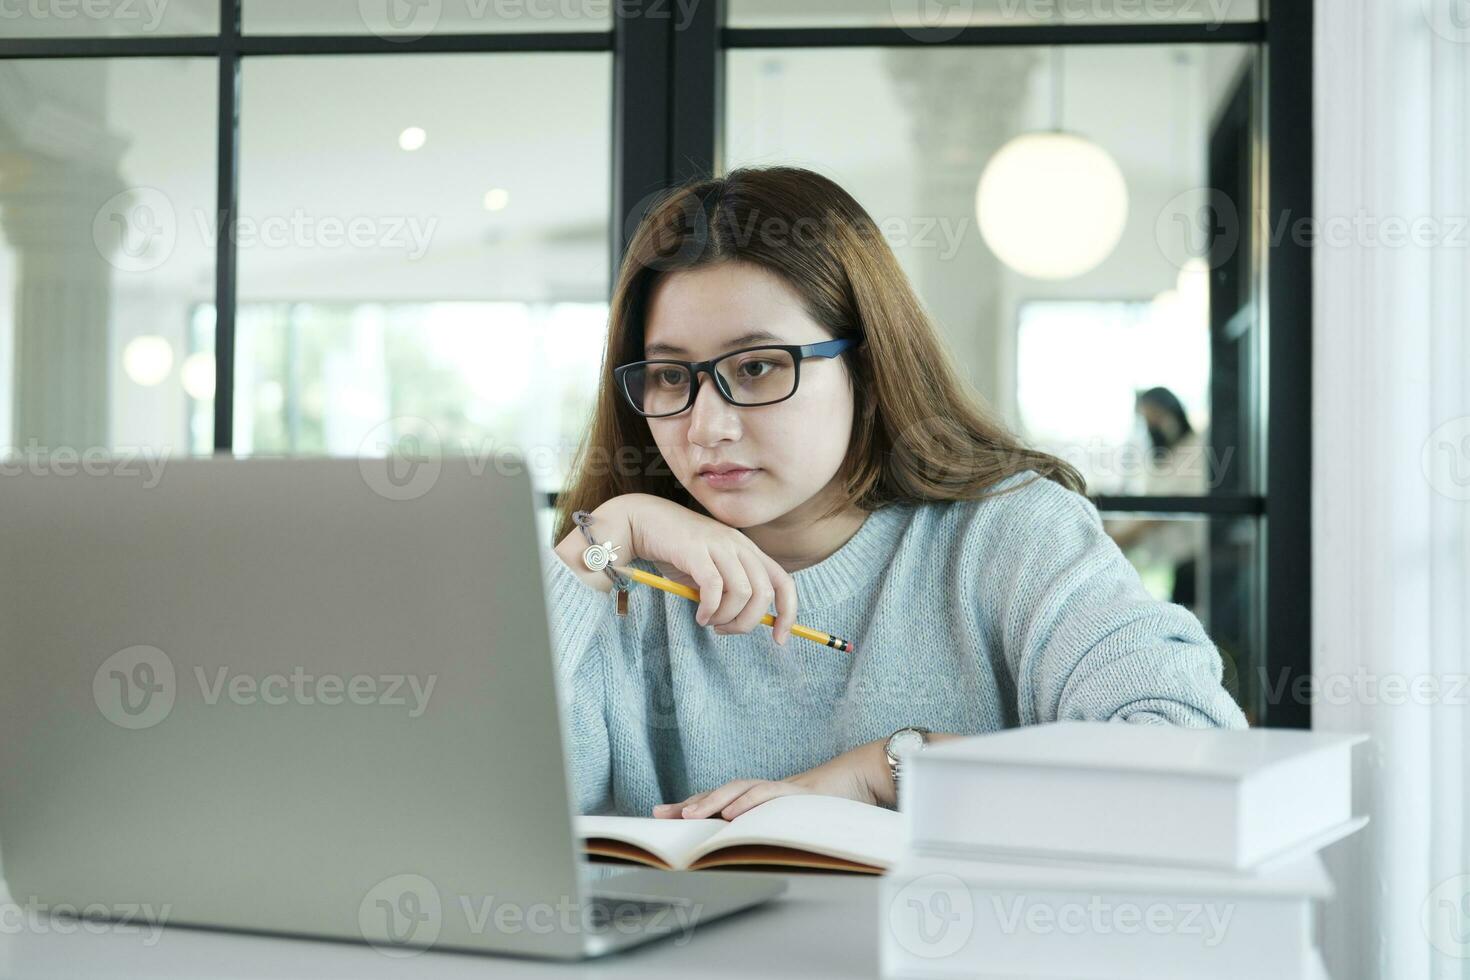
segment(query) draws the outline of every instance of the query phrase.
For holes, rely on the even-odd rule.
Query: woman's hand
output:
[[[701,597],[694,617],[700,625],[712,625],[718,634],[747,633],[757,628],[775,601],[774,635],[778,644],[784,646],[796,621],[797,594],[792,576],[740,531],[667,499],[648,494],[628,494],[613,499],[629,526],[633,556],[654,562],[665,576],[698,589]]]
[[[653,809],[653,817],[692,819],[714,817],[730,820],[759,804],[779,796],[805,793],[838,796],[877,805],[885,794],[891,798],[891,780],[884,751],[885,740],[875,740],[858,746],[817,767],[787,778],[775,781],[750,779],[735,780],[676,803],[657,804]]]

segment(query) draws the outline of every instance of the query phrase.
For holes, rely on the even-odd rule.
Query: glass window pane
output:
[[[1208,426],[1210,395],[1208,324],[1203,317],[1176,317],[1168,307],[1148,301],[1029,301],[1020,305],[1016,355],[1016,388],[1021,427],[1031,443],[1056,450],[1081,471],[1092,493],[1179,496],[1218,492],[1234,462],[1232,446],[1219,453],[1201,437]]]
[[[734,50],[727,53],[726,167],[786,163],[823,171],[852,193],[876,221],[973,385],[1003,420],[1032,444],[1076,462],[1096,494],[1215,494],[1255,492],[1260,335],[1256,250],[1249,236],[1259,170],[1254,50],[1245,44],[983,48]]]
[[[310,0],[243,0],[242,30],[247,33],[284,34],[375,34],[386,38],[404,40],[433,34],[482,33],[587,32],[611,30],[611,0],[428,0]],[[677,16],[678,7],[671,7],[669,16]]]
[[[1263,673],[1263,632],[1258,520],[1248,517],[1214,519],[1160,514],[1103,515],[1105,528],[1138,571],[1146,587],[1155,598],[1189,607],[1198,617],[1221,652],[1224,669],[1223,682],[1254,726],[1267,719],[1272,693],[1279,690],[1279,682]]]
[[[606,303],[478,302],[337,302],[247,303],[240,308],[237,325],[235,451],[240,454],[384,455],[390,450],[466,454],[496,469],[512,465],[511,450],[522,452],[538,489],[555,490],[563,484],[587,420],[598,378],[608,310]]]
[[[500,449],[523,450],[538,488],[559,489],[592,405],[605,329],[610,258],[610,56],[602,54],[439,55],[251,59],[244,65],[235,424],[235,448],[242,453],[377,454],[400,442],[485,457],[493,466]]]
[[[217,66],[207,59],[126,58],[0,61],[0,86],[22,111],[0,128],[0,444],[21,451],[149,448],[172,453],[209,451],[212,446],[215,144]]]
[[[961,0],[935,4],[929,0],[844,0],[839,4],[824,0],[729,0],[728,24],[732,27],[915,27],[954,28],[969,26],[1030,26],[1052,24],[1216,23],[1257,20],[1260,16],[1260,0]]]
[[[10,0],[0,3],[0,38],[214,35],[218,33],[220,22],[219,0]]]

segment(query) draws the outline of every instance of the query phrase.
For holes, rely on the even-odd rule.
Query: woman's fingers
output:
[[[711,555],[723,580],[723,592],[716,610],[707,624],[718,626],[729,623],[744,609],[750,598],[752,587],[747,574],[737,553],[732,550],[712,550]]]
[[[729,782],[713,789],[690,797],[680,803],[657,804],[654,808],[654,817],[680,817],[687,819],[714,817],[730,820],[758,805],[776,797],[811,791],[798,784],[782,781],[744,779]]]
[[[678,817],[682,809],[705,798],[710,791],[705,791],[700,793],[694,794],[679,802],[655,804],[654,811],[654,816],[669,816]]]
[[[684,585],[699,588],[696,580],[682,571],[678,566],[663,562],[652,561],[659,575]]]
[[[699,625],[712,627],[719,634],[749,633],[759,627],[763,618],[775,608],[775,633],[782,644],[788,638],[796,617],[796,588],[790,576],[780,565],[751,543],[741,542],[731,543],[717,539],[710,545],[695,544],[683,573],[701,594],[694,618]]]
[[[750,779],[729,782],[710,791],[694,803],[686,804],[681,811],[685,819],[696,819],[715,815],[729,803],[759,781]]]
[[[776,615],[772,630],[778,644],[783,645],[789,639],[791,629],[796,621],[797,595],[794,581],[790,574],[777,562],[762,552],[762,557],[767,567],[775,594]]]
[[[793,784],[771,781],[761,781],[734,798],[721,809],[719,816],[727,820],[731,820],[760,804],[776,797],[800,792]]]
[[[751,588],[750,596],[744,608],[731,620],[715,632],[726,633],[747,633],[757,628],[762,617],[766,615],[774,598],[774,590],[769,581],[769,573],[754,548],[740,551],[738,557]]]
[[[696,611],[696,621],[701,625],[708,625],[715,613],[721,600],[723,589],[723,579],[719,570],[711,558],[698,562],[690,569],[690,573],[695,582],[700,595],[699,605]]]

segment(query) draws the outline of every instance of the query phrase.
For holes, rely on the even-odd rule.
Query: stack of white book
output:
[[[907,762],[900,784],[900,810],[905,820],[905,850],[884,877],[880,909],[881,969],[886,977],[1118,978],[1324,980],[1327,976],[1314,940],[1317,903],[1331,898],[1332,885],[1317,851],[1359,829],[1368,819],[1351,815],[1351,748],[1367,736],[1277,729],[1200,729],[1122,723],[1060,722],[935,743]]]

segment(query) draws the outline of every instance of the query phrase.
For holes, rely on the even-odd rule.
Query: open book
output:
[[[575,817],[575,829],[588,855],[630,861],[668,870],[696,870],[732,866],[775,866],[881,874],[896,862],[901,852],[902,819],[897,812],[839,797],[804,794],[778,797],[761,803],[730,821],[716,818],[693,819],[583,815]]]

